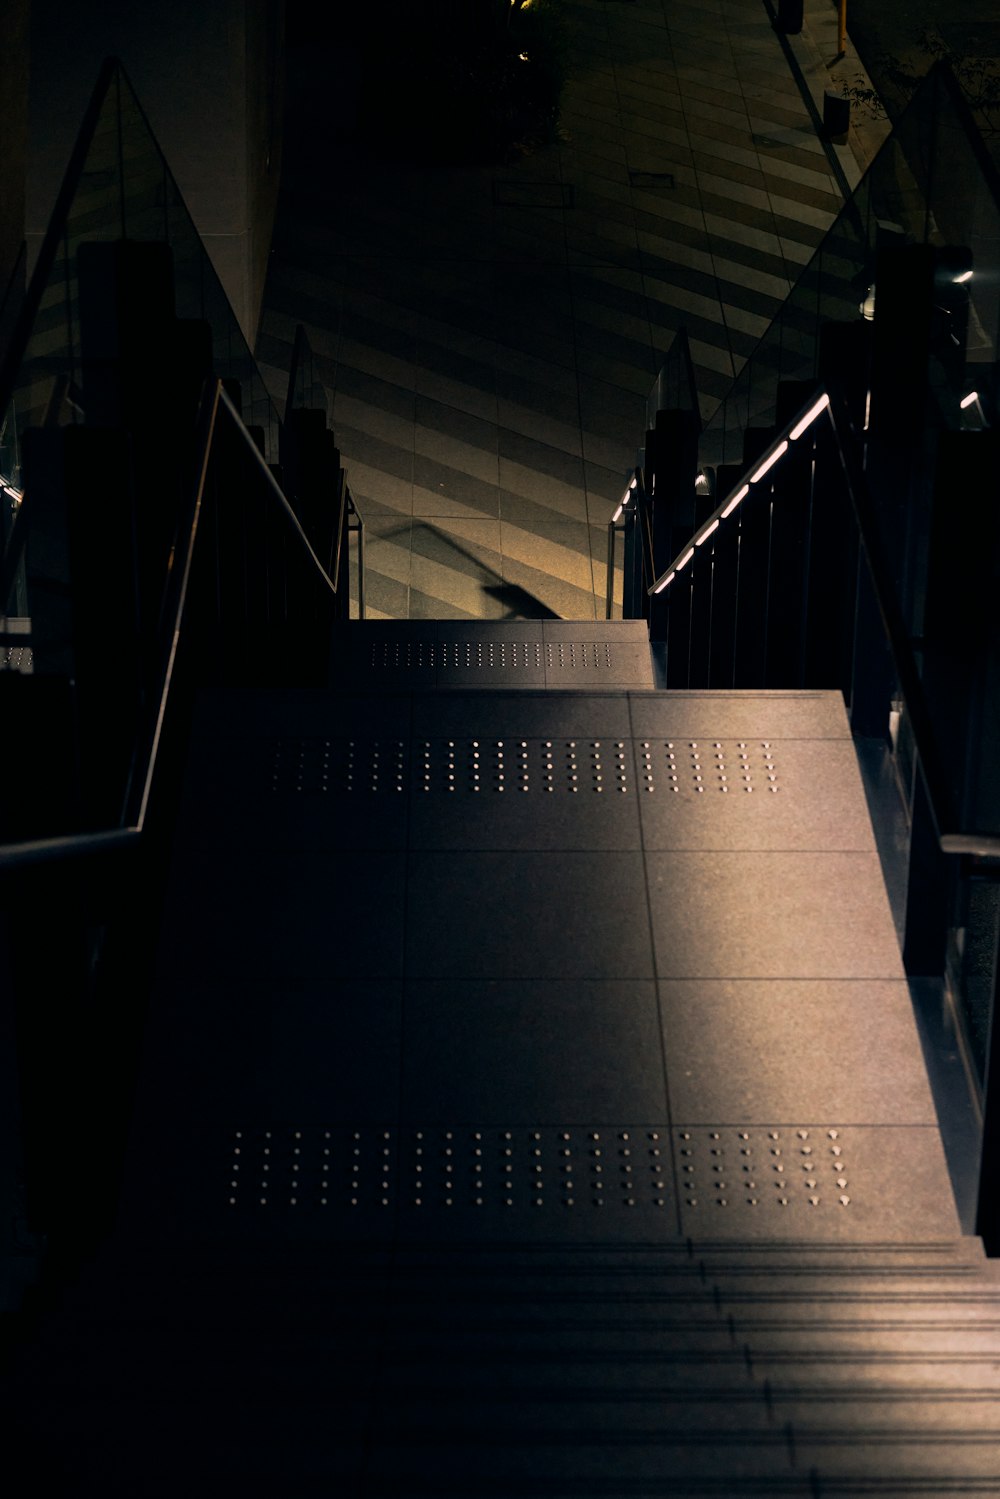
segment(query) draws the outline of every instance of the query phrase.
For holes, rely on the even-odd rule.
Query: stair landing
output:
[[[150,1234],[231,1239],[599,1243],[934,1242],[961,1233],[846,716],[838,694],[483,689],[466,687],[219,694],[202,702],[180,824],[128,1209]]]

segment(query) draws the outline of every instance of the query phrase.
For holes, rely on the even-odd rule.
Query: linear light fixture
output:
[[[796,441],[830,406],[829,394],[824,390],[795,423],[788,433],[747,477],[745,481],[693,539],[692,544],[671,565],[671,570],[649,588],[649,594],[658,594],[664,591],[695,554],[695,550],[703,545],[719,528],[721,521],[729,517],[749,494],[752,486],[760,481],[780,460],[787,452],[791,442]]]
[[[822,395],[789,433],[789,440],[796,441],[818,417],[824,410],[828,408],[830,403],[828,394],[824,392]]]
[[[725,508],[721,512],[720,519],[725,519],[734,511],[741,502],[749,493],[749,484],[744,484],[729,501]]]
[[[962,410],[966,409],[974,403],[978,401],[978,391],[972,391],[961,399],[960,406]]]
[[[611,523],[616,523],[621,516],[624,510],[629,504],[633,493],[638,489],[638,480],[637,475],[633,475],[629,481],[628,485],[614,514]]]
[[[953,280],[957,284],[962,284],[967,282],[972,279],[973,271],[971,268],[965,270],[954,276]]]
[[[748,483],[753,484],[759,481],[780,459],[788,449],[788,440],[783,440],[769,456],[748,478]]]

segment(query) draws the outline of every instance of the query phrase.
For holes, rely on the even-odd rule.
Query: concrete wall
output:
[[[36,254],[103,57],[116,54],[122,61],[251,345],[255,335],[275,209],[280,162],[283,8],[280,0],[172,0],[169,5],[141,6],[130,0],[103,0],[99,7],[59,0],[32,0],[27,217],[29,253]]]

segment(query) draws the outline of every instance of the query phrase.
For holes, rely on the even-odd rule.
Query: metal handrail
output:
[[[337,592],[337,582],[328,574],[317,556],[290,503],[274,476],[269,466],[244,425],[240,413],[222,386],[221,382],[216,382],[217,400],[233,421],[255,465],[317,571],[322,582],[334,596]]]
[[[294,396],[299,367],[304,355],[310,348],[303,323],[297,323],[295,332],[291,357],[289,367],[284,413],[286,421],[293,407]]]
[[[87,857],[131,846],[141,836],[146,820],[158,753],[179,644],[207,478],[220,411],[229,417],[244,447],[329,594],[336,596],[336,584],[321,565],[291,506],[243,422],[239,412],[218,379],[206,382],[197,416],[198,452],[187,517],[182,527],[182,555],[174,557],[168,581],[168,594],[164,609],[167,639],[160,691],[144,754],[135,758],[125,798],[126,808],[132,808],[132,815],[122,827],[20,842],[0,847],[0,871],[18,870],[71,857]]]
[[[30,285],[21,306],[6,356],[0,370],[0,406],[6,408],[15,378],[24,358],[43,294],[47,286],[61,243],[66,220],[75,195],[108,91],[120,65],[116,58],[108,57],[102,64],[72,151],[44,238],[32,273]]]
[[[642,470],[637,466],[632,472],[622,496],[612,517],[608,524],[608,550],[606,592],[606,619],[612,619],[614,599],[614,575],[617,532],[626,530],[628,525],[636,523],[640,512],[640,495],[642,488]]]
[[[777,435],[762,455],[750,467],[750,471],[727,495],[658,577],[649,586],[647,591],[650,596],[664,592],[695,555],[696,550],[718,530],[722,522],[730,517],[751,492],[751,486],[762,478],[783,457],[791,442],[796,441],[830,405],[830,398],[825,389],[821,389]]]
[[[776,436],[738,484],[727,495],[647,591],[650,596],[665,592],[690,564],[698,551],[753,493],[753,487],[779,464],[793,445],[823,416],[832,432],[886,634],[918,750],[918,759],[939,846],[944,853],[1000,856],[1000,836],[955,831],[959,822],[940,760],[905,626],[890,584],[890,570],[874,518],[864,475],[842,433],[851,429],[845,400],[837,391],[821,387]]]

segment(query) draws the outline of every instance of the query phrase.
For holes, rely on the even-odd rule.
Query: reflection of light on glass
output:
[[[960,405],[963,410],[978,402],[978,392],[972,391],[962,398]]]
[[[869,428],[870,418],[871,390],[870,387],[866,390],[865,407],[865,411],[863,428],[866,432]]]
[[[11,501],[14,506],[19,506],[23,498],[23,492],[19,490],[4,480],[0,480],[0,488],[6,497]]]
[[[797,440],[803,433],[829,405],[829,397],[825,392],[815,403],[791,431],[789,435],[789,440]]]
[[[752,484],[758,481],[775,465],[788,449],[788,441],[784,439],[774,451],[748,478],[748,483]]]
[[[677,562],[675,567],[675,571],[679,571],[684,568],[694,555],[694,547],[690,547],[687,551]]]
[[[956,284],[962,284],[967,282],[972,279],[973,273],[972,269],[967,269],[955,275],[953,279]]]
[[[701,535],[696,538],[695,545],[699,546],[703,545],[714,532],[718,529],[720,522],[720,518],[716,518]]]
[[[875,312],[875,288],[874,284],[868,287],[868,288],[865,296],[859,305],[859,312],[864,319],[870,321],[874,320]]]
[[[720,518],[727,518],[736,508],[747,495],[749,492],[749,485],[745,484],[733,497],[722,512]]]
[[[710,493],[710,483],[708,478],[703,469],[699,469],[697,474],[695,488],[697,493]]]
[[[654,593],[660,593],[667,587],[676,575],[674,571],[671,571],[654,587]]]

